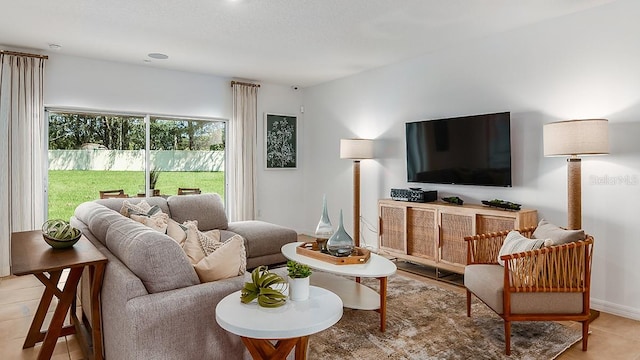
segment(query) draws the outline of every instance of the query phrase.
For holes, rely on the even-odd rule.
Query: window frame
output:
[[[185,121],[192,120],[196,121],[223,122],[225,127],[224,136],[225,145],[229,143],[228,140],[229,120],[223,118],[196,116],[174,115],[149,112],[119,111],[92,109],[73,107],[45,106],[44,127],[44,132],[47,136],[43,137],[43,146],[44,158],[43,165],[44,187],[43,191],[44,201],[44,218],[48,219],[49,178],[48,174],[49,166],[48,156],[49,146],[49,119],[51,113],[75,113],[92,114],[106,116],[123,116],[144,118],[145,128],[145,186],[148,196],[149,186],[148,182],[150,169],[150,149],[151,145],[150,136],[150,124],[152,118],[163,118],[169,120],[181,120]],[[228,163],[229,157],[228,152],[228,148],[225,146],[224,161],[224,201],[225,209],[227,208],[228,180]]]

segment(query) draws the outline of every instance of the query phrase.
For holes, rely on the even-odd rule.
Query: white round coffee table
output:
[[[380,312],[380,330],[384,332],[386,327],[386,309],[387,277],[395,273],[397,268],[393,262],[379,255],[372,253],[367,263],[361,264],[336,265],[296,253],[296,247],[301,246],[302,242],[285,244],[280,250],[286,258],[307,265],[312,268],[324,272],[314,272],[310,279],[311,284],[334,292],[341,298],[345,307],[353,309],[366,310],[374,310]],[[378,278],[381,290],[378,292],[357,282],[332,274],[368,278]]]
[[[260,307],[256,301],[246,304],[241,303],[240,298],[241,291],[234,292],[221,300],[216,307],[216,321],[224,329],[240,337],[254,359],[284,359],[295,346],[295,360],[305,360],[309,335],[322,331],[330,327],[341,319],[343,311],[343,303],[337,295],[323,288],[311,286],[309,299],[305,301],[294,301],[288,300],[283,306],[275,308]],[[276,340],[275,346],[270,340]]]

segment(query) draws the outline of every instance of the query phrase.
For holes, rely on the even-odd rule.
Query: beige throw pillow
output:
[[[180,224],[173,219],[169,218],[167,222],[166,234],[178,243],[182,248],[187,237],[187,230],[186,226]]]
[[[536,249],[540,249],[544,243],[544,239],[530,239],[523,236],[517,231],[510,231],[507,235],[499,252],[498,258],[497,260],[500,265],[504,266],[504,262],[500,258],[502,255],[513,254]]]
[[[131,214],[130,218],[147,226],[157,231],[162,233],[166,233],[167,228],[168,224],[168,214],[160,212],[155,214],[151,216],[135,214]]]
[[[550,223],[543,219],[539,223],[532,236],[537,239],[546,239],[544,245],[547,246],[559,245],[572,242],[584,240],[585,236],[584,230],[569,230],[563,229],[556,225]]]
[[[201,247],[197,239],[197,221],[196,220],[192,221],[186,221],[182,224],[186,229],[185,231],[186,237],[182,247],[185,253],[189,259],[192,264],[195,264],[205,256],[204,252]]]
[[[199,261],[194,267],[197,274],[202,282],[209,282],[232,277],[244,274],[246,270],[246,254],[244,244],[244,239],[239,235],[234,235],[218,247],[211,253]]]

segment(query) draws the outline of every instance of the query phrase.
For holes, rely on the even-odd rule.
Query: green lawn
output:
[[[109,190],[124,189],[125,193],[133,197],[144,187],[144,171],[103,171],[53,170],[49,173],[48,218],[52,219],[56,218],[69,219],[78,205],[83,202],[98,199],[100,190]],[[200,188],[203,193],[217,193],[224,198],[224,172],[161,172],[155,188],[160,190],[161,195],[175,195],[179,187],[187,188],[192,187]]]

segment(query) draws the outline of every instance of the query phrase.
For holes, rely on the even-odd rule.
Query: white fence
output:
[[[108,170],[131,171],[144,171],[145,150],[48,150],[49,170]],[[150,151],[150,157],[153,168],[163,171],[224,171],[224,151]]]

